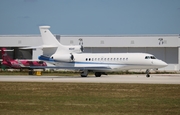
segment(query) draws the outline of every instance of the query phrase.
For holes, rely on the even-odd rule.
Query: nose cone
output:
[[[162,68],[167,66],[168,64],[165,62],[161,60],[157,60],[159,59],[152,61],[154,62],[153,65],[158,68]]]
[[[169,65],[166,63],[166,62],[162,61],[159,63],[160,67],[165,67]]]

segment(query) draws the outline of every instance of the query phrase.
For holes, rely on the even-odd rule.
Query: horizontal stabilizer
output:
[[[39,49],[52,48],[57,48],[59,46],[47,45],[43,45],[39,46],[26,47],[18,48],[21,49]]]

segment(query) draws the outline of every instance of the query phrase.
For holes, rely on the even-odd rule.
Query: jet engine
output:
[[[83,52],[84,48],[83,50],[83,46],[79,45],[77,46],[68,46],[69,53],[70,52],[79,53]]]
[[[58,54],[60,55],[55,54],[50,57],[52,59],[56,61],[65,62],[70,62],[74,61],[74,57],[72,53],[68,54],[62,54],[64,55]]]

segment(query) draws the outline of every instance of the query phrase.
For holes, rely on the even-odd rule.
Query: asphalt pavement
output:
[[[63,82],[80,83],[134,83],[151,84],[180,84],[180,74],[151,74],[151,77],[147,78],[145,74],[135,74],[131,75],[104,75],[100,77],[88,76],[89,77],[71,76],[32,76],[28,75],[26,76],[8,75],[0,75],[0,82]]]

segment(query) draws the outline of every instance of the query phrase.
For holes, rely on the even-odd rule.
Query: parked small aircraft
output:
[[[15,69],[26,69],[24,68],[28,69],[32,69],[30,67],[34,66],[38,66],[39,69],[41,66],[47,66],[47,64],[45,62],[41,61],[35,61],[25,60],[21,60],[15,59],[15,60],[10,58],[7,54],[5,50],[7,50],[5,48],[1,48],[2,57],[2,61],[1,64],[9,67]]]

